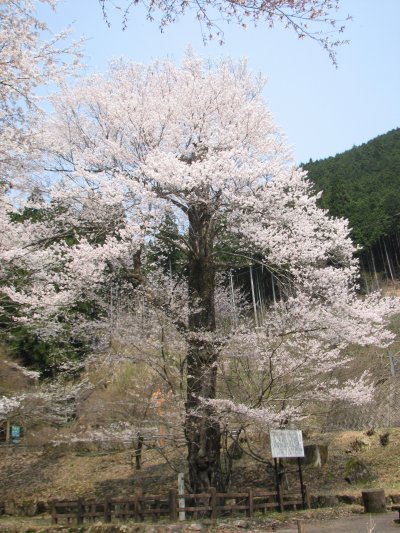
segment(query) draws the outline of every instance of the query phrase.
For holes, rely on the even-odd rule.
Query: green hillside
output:
[[[310,179],[315,183],[315,189],[322,192],[320,205],[330,211],[332,215],[347,218],[350,222],[351,231],[355,243],[363,247],[360,257],[365,270],[377,270],[383,272],[387,278],[398,277],[400,272],[399,263],[400,205],[400,127],[376,138],[362,145],[332,157],[302,165],[308,171]]]

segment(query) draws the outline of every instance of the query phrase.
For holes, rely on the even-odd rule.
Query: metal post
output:
[[[178,490],[179,498],[178,502],[179,508],[184,509],[185,507],[185,498],[181,496],[184,495],[185,491],[184,478],[184,473],[179,473],[178,476]],[[180,521],[184,521],[186,519],[185,510],[181,510],[183,511],[179,511],[179,519]]]
[[[299,476],[301,488],[302,501],[303,509],[307,509],[306,508],[305,487],[304,486],[302,471],[301,463],[301,459],[299,456],[298,459]]]
[[[281,489],[279,477],[278,461],[275,457],[274,459],[275,475],[276,488],[277,496],[277,501],[279,509],[282,510],[281,507]]]

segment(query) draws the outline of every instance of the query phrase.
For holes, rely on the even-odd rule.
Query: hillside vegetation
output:
[[[400,129],[397,128],[362,145],[323,160],[309,162],[303,166],[308,172],[310,179],[314,182],[316,190],[321,191],[320,205],[328,210],[333,216],[347,218],[350,224],[352,236],[356,244],[363,248],[360,254],[363,269],[371,273],[380,272],[388,279],[398,278],[400,269],[399,256],[400,204]]]

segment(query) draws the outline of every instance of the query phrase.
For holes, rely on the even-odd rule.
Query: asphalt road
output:
[[[388,512],[384,514],[364,515],[356,515],[332,520],[303,522],[304,533],[396,533],[400,533],[400,524],[397,524],[393,521],[399,517],[398,512]],[[297,533],[298,529],[296,526],[295,528],[279,530],[279,533]]]

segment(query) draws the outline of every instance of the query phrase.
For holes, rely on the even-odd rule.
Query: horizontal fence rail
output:
[[[281,486],[278,492],[270,492],[250,488],[242,492],[220,493],[211,487],[208,492],[194,494],[190,493],[180,494],[175,490],[170,490],[168,496],[144,494],[139,490],[132,497],[122,498],[106,498],[102,500],[81,498],[67,501],[54,500],[51,502],[52,520],[54,524],[75,522],[79,524],[98,521],[110,522],[114,520],[129,520],[140,521],[151,520],[155,522],[162,519],[166,520],[177,521],[180,512],[185,512],[186,519],[209,518],[213,519],[242,512],[246,513],[248,517],[252,517],[255,512],[282,511],[289,508],[310,508],[310,498],[306,485],[303,495],[299,493],[284,491]],[[185,503],[182,508],[181,503],[183,499]]]

